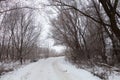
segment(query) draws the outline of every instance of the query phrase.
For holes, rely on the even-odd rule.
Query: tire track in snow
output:
[[[54,71],[61,80],[76,80],[76,79],[72,77],[74,76],[71,76],[68,72],[67,74],[67,70],[61,69],[56,60],[54,63],[53,61],[53,69]]]

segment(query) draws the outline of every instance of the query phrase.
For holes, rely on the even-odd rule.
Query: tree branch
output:
[[[52,6],[64,6],[69,7],[77,11],[83,15],[91,19],[96,22],[101,24],[101,22],[102,21],[97,20],[89,15],[85,13],[77,8],[73,6],[62,2],[56,1],[56,2],[60,3]],[[110,24],[102,23],[103,24],[107,26],[110,26]]]
[[[6,12],[13,11],[17,9],[34,9],[32,10],[36,9],[40,9],[38,8],[34,8],[27,6],[25,7],[19,7],[13,8],[6,10],[1,10],[0,12],[1,14]]]

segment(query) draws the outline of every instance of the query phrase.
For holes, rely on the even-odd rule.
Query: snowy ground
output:
[[[35,62],[23,67],[22,67],[19,69],[12,72],[8,73],[0,78],[0,80],[100,80],[100,79],[94,76],[90,73],[82,69],[78,69],[73,66],[67,62],[64,61],[64,57],[58,57],[54,58],[51,58],[39,60],[38,62]],[[114,80],[113,78],[112,80]]]
[[[12,69],[16,69],[21,67],[21,65],[22,64],[18,61],[14,62],[10,61],[6,62],[0,62],[0,68],[4,68],[5,70]],[[22,66],[26,65],[30,63],[30,60],[25,61],[23,64],[25,65],[22,65]]]
[[[63,57],[58,57],[56,58],[51,58],[39,60],[38,62],[32,63],[24,67],[12,72],[5,75],[0,78],[0,80],[101,80],[99,79],[88,72],[84,70],[80,69],[79,70],[75,68],[76,67],[70,65],[69,63],[65,62]]]

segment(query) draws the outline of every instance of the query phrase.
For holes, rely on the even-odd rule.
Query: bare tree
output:
[[[59,10],[61,11],[57,19],[55,19],[52,21],[53,27],[54,25],[53,32],[53,37],[56,41],[57,39],[57,44],[61,44],[66,46],[70,48],[73,52],[72,51],[71,55],[76,62],[79,59],[88,59],[90,58],[89,53],[87,46],[86,39],[85,40],[86,25],[84,25],[86,20],[83,16],[80,16],[80,14],[74,10],[65,10],[65,8],[63,7],[60,9]],[[83,18],[80,18],[81,17]],[[84,23],[81,23],[82,22]]]
[[[7,55],[10,55],[12,59],[20,60],[20,61],[22,65],[23,59],[24,57],[24,60],[27,55],[31,55],[32,50],[34,49],[34,45],[36,45],[38,41],[39,37],[41,33],[41,25],[35,25],[34,18],[33,19],[33,14],[34,14],[32,10],[26,9],[16,9],[16,10],[9,12],[8,11],[3,19],[3,28],[7,29],[7,33],[9,34],[5,34],[7,37],[7,41],[8,39],[6,47],[8,48],[7,51]],[[18,7],[17,5],[13,7]],[[9,50],[10,52],[10,53],[8,52]],[[6,40],[2,40],[4,41]],[[1,42],[3,43],[5,42]]]
[[[102,47],[99,47],[98,52],[101,53],[102,53],[101,56],[106,63],[107,61],[107,49],[106,51],[107,45],[106,40],[109,39],[111,40],[111,44],[113,44],[113,50],[112,55],[113,53],[112,57],[116,56],[118,61],[119,61],[119,57],[120,59],[118,52],[119,54],[119,47],[120,39],[119,39],[120,37],[119,32],[120,34],[119,27],[120,26],[119,23],[120,22],[119,19],[120,16],[119,11],[119,4],[120,4],[119,0],[113,0],[115,1],[109,0],[104,0],[106,1],[101,0],[95,1],[97,0],[92,0],[88,1],[88,0],[86,1],[86,5],[85,2],[83,5],[83,1],[79,0],[80,1],[73,0],[69,1],[69,2],[61,0],[53,0],[53,3],[51,3],[52,5],[57,7],[58,9],[63,8],[65,12],[66,11],[73,10],[77,11],[74,13],[78,13],[80,15],[84,16],[86,19],[83,21],[79,21],[81,22],[83,22],[79,24],[82,24],[85,20],[87,26],[88,26],[86,30],[88,32],[85,36],[84,34],[85,40],[83,37],[84,44],[86,43],[87,46],[86,49],[88,52],[89,54],[89,50],[90,46],[88,46],[88,40],[90,36],[93,40],[93,42],[98,40],[99,41],[94,45],[98,45]],[[96,35],[95,40],[93,35]],[[72,18],[75,22],[74,17],[72,17]],[[89,22],[88,24],[86,21],[88,20]],[[101,41],[101,43],[99,44],[97,43],[99,42]],[[68,22],[65,24],[69,24]],[[95,31],[94,33],[93,31],[94,29]],[[94,50],[93,48],[93,52],[95,52]],[[95,26],[97,27],[92,27]],[[76,31],[77,32],[78,28]],[[70,39],[69,37],[68,40]],[[61,10],[60,12],[62,12]],[[65,20],[64,22],[66,22]],[[74,27],[73,25],[72,27]],[[92,41],[91,39],[90,41]],[[94,25],[91,25],[92,24]],[[75,35],[75,32],[74,33]],[[92,32],[92,35],[91,33]]]

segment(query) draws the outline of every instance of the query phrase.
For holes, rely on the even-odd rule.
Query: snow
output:
[[[4,62],[6,61],[0,62],[0,69],[9,70],[10,69],[14,69],[12,70],[17,69],[26,65],[30,63],[30,60],[26,60],[23,64],[25,65],[20,65],[22,64],[18,61],[8,61]]]
[[[89,72],[83,69],[78,69],[74,66],[64,60],[64,57],[52,57],[54,58],[42,59],[37,62],[34,62],[25,66],[22,66],[22,67],[6,74],[2,76],[1,76],[0,80],[100,80],[100,79]],[[120,76],[119,76],[120,74],[118,73],[114,73],[110,75],[109,76],[108,80],[120,80]]]
[[[74,66],[73,66],[67,62],[65,62],[64,57],[55,57],[57,58],[53,57],[55,58],[42,59],[37,62],[32,63],[19,69],[12,72],[8,73],[0,78],[0,80],[100,80],[100,79],[94,76],[90,73],[82,69],[78,69]]]
[[[11,69],[15,68],[13,69],[15,69],[19,67],[20,67],[20,62],[16,61],[17,62],[6,62],[8,63],[4,62],[0,62],[0,68],[2,68],[6,70]]]

